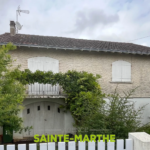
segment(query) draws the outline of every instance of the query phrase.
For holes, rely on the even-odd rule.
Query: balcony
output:
[[[28,85],[27,88],[26,95],[27,93],[27,98],[65,98],[66,96],[63,92],[62,88],[57,84],[52,86],[51,84],[45,84],[33,83],[35,84]]]

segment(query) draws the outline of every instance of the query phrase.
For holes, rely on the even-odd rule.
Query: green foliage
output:
[[[96,81],[101,77],[98,75],[94,76],[93,74],[85,72],[69,71],[63,74],[59,73],[53,74],[51,71],[45,72],[37,70],[34,74],[28,69],[24,71],[18,71],[17,74],[17,79],[23,83],[24,84],[31,84],[37,82],[46,84],[46,83],[54,85],[55,84],[59,84],[63,89],[67,96],[66,100],[65,98],[65,103],[66,105],[60,107],[64,109],[64,111],[70,110],[74,119],[75,119],[75,124],[79,126],[80,125],[80,121],[82,120],[89,115],[92,114],[96,113],[100,106],[104,101],[103,102],[103,97],[105,96],[101,91],[100,84]],[[11,74],[13,75],[11,76],[16,76],[16,72],[15,72]]]
[[[148,123],[140,127],[135,131],[137,132],[145,132],[149,134],[150,134],[150,123]]]
[[[18,114],[22,108],[21,103],[22,105],[23,100],[25,97],[25,89],[23,85],[19,82],[16,79],[17,72],[19,72],[19,67],[16,67],[14,70],[11,68],[12,64],[13,61],[8,53],[9,50],[15,50],[13,49],[17,48],[10,43],[8,45],[0,47],[0,126],[6,126],[11,129],[12,129],[16,132],[22,130],[23,130],[22,124],[23,120],[19,117],[18,118]],[[13,76],[12,74],[13,71]]]
[[[85,72],[68,71],[68,72],[64,74],[63,78],[64,78],[60,84],[67,95],[68,96],[66,99],[66,105],[63,107],[67,110],[70,110],[76,122],[76,125],[80,126],[80,121],[82,120],[89,115],[92,114],[96,113],[100,106],[103,101],[104,94],[102,94],[100,86],[97,81],[97,80],[101,77],[97,75],[95,76],[92,74]]]
[[[8,71],[8,68],[6,67],[10,67],[12,61],[10,55],[6,54],[9,50],[12,50],[16,48],[17,47],[13,46],[10,42],[7,46],[2,45],[4,46],[0,46],[0,76],[2,76],[2,73]]]
[[[110,102],[108,105],[107,111],[106,113],[108,122],[107,124],[107,128],[112,130],[112,134],[113,133],[119,138],[127,138],[129,132],[135,132],[141,125],[141,116],[143,111],[145,107],[145,106],[140,107],[136,110],[134,106],[135,104],[136,103],[128,100],[132,94],[135,90],[135,89],[132,90],[126,93],[124,93],[124,97],[122,97],[118,94],[116,90],[115,90],[114,94],[112,94],[108,97]]]
[[[131,96],[135,89],[133,90],[132,90],[127,93],[125,93],[124,97],[122,97],[118,94],[116,90],[115,91],[115,92],[107,97],[109,100],[109,102],[107,103],[103,103],[103,104],[100,108],[100,109],[97,113],[97,114],[89,116],[82,124],[82,126],[83,127],[79,128],[81,134],[89,134],[87,135],[94,134],[115,134],[116,138],[124,138],[122,139],[128,138],[128,133],[137,131],[140,128],[141,124],[141,115],[143,111],[145,106],[139,107],[136,111],[134,107],[134,102],[128,100],[130,96]]]

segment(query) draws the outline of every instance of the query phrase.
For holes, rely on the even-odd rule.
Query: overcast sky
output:
[[[76,38],[107,41],[127,42],[131,40],[136,39],[150,35],[150,0],[0,0],[0,35],[6,32],[10,32],[10,20],[16,21],[16,10],[19,4],[22,10],[29,10],[30,14],[21,13],[21,16],[19,16],[19,21],[21,25],[23,25],[22,29],[18,32],[24,34],[29,34],[51,36],[55,36]],[[134,41],[131,41],[132,43],[150,46],[150,37]]]

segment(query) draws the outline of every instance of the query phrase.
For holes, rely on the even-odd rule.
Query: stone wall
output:
[[[65,72],[69,70],[86,71],[90,73],[96,74],[100,74],[102,76],[99,80],[102,90],[106,93],[112,93],[118,84],[118,89],[122,94],[122,91],[126,91],[133,88],[139,87],[136,91],[133,97],[150,97],[150,87],[149,89],[150,81],[150,56],[142,55],[125,54],[117,53],[92,52],[83,51],[63,50],[34,48],[20,47],[15,50],[9,52],[13,58],[14,59],[16,59],[14,66],[18,65],[16,64],[21,64],[21,69],[27,69],[28,67],[28,59],[34,57],[50,57],[59,60],[59,71],[61,72]],[[132,77],[131,75],[132,80],[131,83],[113,83],[111,82],[112,78],[112,63],[118,60],[123,60],[128,62],[131,63],[131,71]]]

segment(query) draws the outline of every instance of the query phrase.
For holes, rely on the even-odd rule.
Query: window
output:
[[[27,109],[27,114],[31,113],[30,112],[30,109]]]
[[[37,110],[40,110],[40,106],[39,107],[38,105]]]
[[[60,108],[58,108],[58,113],[60,113]]]
[[[58,73],[59,71],[59,61],[55,59],[48,57],[32,57],[34,58],[29,58],[28,61],[28,68],[33,72],[37,71],[35,70],[46,71],[52,71],[54,73]],[[58,85],[51,86],[53,85],[49,84],[45,84],[33,83],[35,84],[30,84],[29,87],[29,94],[38,95],[58,95],[59,93],[59,89]]]
[[[48,106],[48,110],[50,110],[50,106]]]
[[[131,82],[131,64],[129,62],[118,60],[120,61],[113,62],[112,65],[112,81],[115,82]]]

